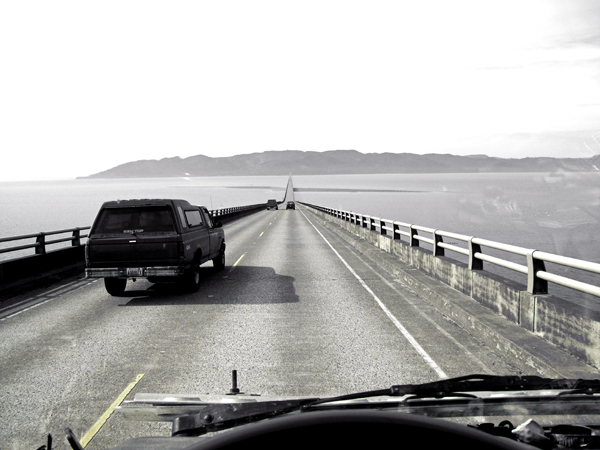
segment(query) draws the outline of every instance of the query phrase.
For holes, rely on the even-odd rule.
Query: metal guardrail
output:
[[[237,213],[265,207],[266,203],[257,204],[237,207],[224,208],[209,211],[214,220],[225,216]]]
[[[33,243],[4,248],[0,248],[0,254],[5,253],[13,252],[26,249],[35,248],[35,254],[44,254],[48,252],[47,246],[70,241],[72,247],[77,247],[81,245],[81,239],[87,238],[88,234],[81,234],[81,231],[90,229],[90,226],[87,226],[47,232],[41,232],[32,234],[9,237],[4,238],[0,238],[0,243],[11,242],[35,238],[37,240]],[[71,233],[71,236],[51,240],[47,240],[46,237],[66,233]]]
[[[89,230],[92,226],[88,226],[45,232],[40,232],[31,234],[0,238],[0,244],[21,241],[28,239],[35,239],[35,242],[31,243],[2,248],[0,248],[0,254],[4,254],[34,248],[36,255],[44,254],[49,251],[47,247],[53,245],[66,242],[71,242],[71,246],[77,247],[82,245],[81,240],[88,237],[87,233],[82,235],[81,231]],[[209,211],[214,219],[226,218],[229,216],[250,210],[263,208],[265,204],[259,204],[218,209]],[[71,232],[71,236],[48,240],[47,237]],[[6,262],[11,260],[9,259],[0,262]]]
[[[527,292],[531,294],[548,294],[548,282],[600,297],[600,287],[548,272],[545,266],[545,262],[553,263],[561,266],[585,271],[600,274],[600,264],[511,245],[407,223],[303,203],[306,205],[343,220],[368,229],[372,232],[387,236],[395,240],[400,240],[404,238],[411,247],[419,247],[419,242],[425,242],[433,246],[433,255],[440,257],[445,255],[446,250],[467,256],[469,270],[482,270],[484,261],[527,275]],[[482,251],[482,247],[498,250],[526,258],[526,264],[520,264],[487,254]],[[445,242],[444,238],[464,242],[465,248]]]

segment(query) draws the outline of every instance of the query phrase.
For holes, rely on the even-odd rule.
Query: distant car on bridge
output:
[[[295,202],[293,201],[288,201],[286,206],[286,210],[289,209],[294,209],[295,211]]]
[[[269,199],[267,202],[267,210],[272,210],[270,209],[278,210],[278,204],[276,200],[274,199]]]

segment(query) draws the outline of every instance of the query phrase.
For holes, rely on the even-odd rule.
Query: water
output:
[[[32,182],[0,182],[0,237],[3,237],[91,225],[102,203],[111,200],[141,198],[179,198],[187,200],[191,203],[213,209],[259,203],[265,203],[268,198],[283,198],[288,177],[236,177],[190,178],[123,179],[105,180],[87,179]]]
[[[296,199],[319,205],[481,238],[584,260],[600,263],[600,173],[524,174],[487,174],[428,174],[315,176],[295,177]],[[549,292],[587,307],[600,310],[599,298],[550,284]],[[546,263],[547,271],[594,285],[600,285],[599,275]],[[484,263],[484,269],[497,274],[526,285],[526,276],[492,264]],[[485,248],[484,253],[521,264],[527,265],[524,257]],[[447,252],[447,256],[465,262],[466,258],[454,252]]]
[[[294,176],[295,198],[300,201],[448,231],[600,263],[599,225],[600,221],[600,173],[521,174],[487,174],[417,174]],[[0,182],[0,237],[4,237],[90,225],[102,203],[108,200],[135,198],[181,198],[212,209],[266,202],[269,198],[283,199],[288,176],[237,177],[77,180],[31,182]],[[497,272],[523,283],[523,276],[499,269],[493,269]],[[488,252],[522,264],[523,260],[513,256]],[[582,280],[597,285],[596,276],[585,275]],[[566,270],[563,274],[573,277],[574,270]],[[487,264],[486,271],[494,266]]]
[[[192,204],[205,206],[211,210],[228,207],[264,203],[271,198],[283,199],[288,176],[279,177],[239,177],[126,179],[102,180],[88,179],[30,182],[0,182],[0,238],[90,226],[103,202],[110,200],[142,198],[176,198],[188,200]],[[7,253],[0,253],[0,261],[33,254],[33,249]],[[35,239],[27,239],[8,243],[0,243],[0,248],[5,248],[35,243]],[[48,250],[57,249],[71,244],[67,242],[48,246]],[[70,237],[71,233],[52,236],[47,236],[48,240]]]
[[[510,174],[427,174],[314,176],[294,177],[297,199],[320,205],[477,237],[597,262],[600,262],[598,227],[600,220],[600,173],[538,174]]]

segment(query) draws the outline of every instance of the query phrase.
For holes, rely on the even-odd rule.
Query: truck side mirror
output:
[[[218,221],[214,223],[214,228],[221,228],[223,225],[221,221]]]

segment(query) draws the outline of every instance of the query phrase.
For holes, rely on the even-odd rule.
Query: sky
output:
[[[586,157],[600,153],[600,0],[406,1],[309,1],[126,1],[1,1],[0,5],[0,181],[69,178],[89,175],[130,161],[200,154],[215,157],[278,150],[318,151],[352,149],[364,152],[482,154],[510,158],[539,156]]]

